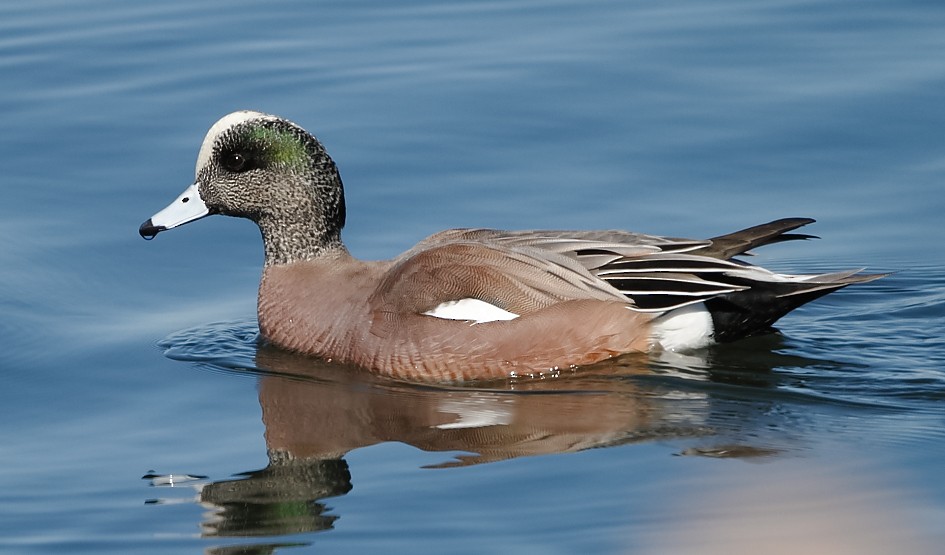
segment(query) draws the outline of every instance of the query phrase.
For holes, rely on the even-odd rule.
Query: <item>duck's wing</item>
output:
[[[431,236],[406,255],[416,254],[457,244],[467,245],[471,252],[482,247],[481,253],[462,258],[470,267],[458,274],[445,270],[455,280],[471,279],[472,289],[488,302],[502,302],[503,298],[489,297],[491,289],[486,282],[505,282],[512,289],[529,291],[529,296],[544,299],[540,307],[556,300],[601,295],[610,299],[616,291],[636,310],[658,314],[695,303],[706,302],[716,322],[717,340],[733,339],[767,330],[781,316],[803,304],[844,286],[875,280],[886,274],[862,274],[855,270],[823,274],[793,275],[777,273],[733,258],[738,255],[749,255],[751,249],[784,241],[806,239],[814,236],[789,232],[814,221],[808,218],[786,218],[706,240],[679,239],[621,231],[564,231],[560,230],[508,231],[485,229],[454,229]],[[480,261],[488,270],[474,269]],[[494,276],[488,279],[476,278],[477,274]],[[407,263],[403,269],[412,270],[413,263]]]
[[[531,312],[565,300],[591,299],[617,301],[648,311],[663,311],[743,289],[685,272],[691,263],[673,268],[671,256],[710,246],[708,241],[669,238],[619,231],[562,231],[558,230],[508,231],[485,229],[457,229],[441,232],[424,240],[396,260],[377,290],[386,300],[384,306],[397,306],[399,310],[426,313],[443,304],[466,299],[477,299],[518,315]],[[656,265],[645,275],[629,271],[617,272],[625,262],[661,259],[668,264]],[[717,269],[732,267],[729,263],[705,257],[694,257]]]
[[[564,255],[531,247],[512,247],[489,243],[460,240],[425,244],[409,251],[394,261],[374,292],[371,302],[393,312],[426,314],[443,305],[469,299],[479,300],[516,315],[524,315],[566,300],[590,299],[628,302],[624,296],[605,281],[598,278],[575,260]]]

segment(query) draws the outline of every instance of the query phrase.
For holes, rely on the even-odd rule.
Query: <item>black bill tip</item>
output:
[[[157,226],[153,225],[152,221],[153,220],[149,219],[140,226],[139,231],[139,235],[146,240],[150,240],[154,238],[158,233],[167,229],[166,227],[162,226]]]

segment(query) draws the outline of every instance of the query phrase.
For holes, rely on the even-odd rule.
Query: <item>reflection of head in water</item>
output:
[[[270,453],[270,465],[264,469],[245,473],[237,479],[212,482],[201,489],[200,502],[213,505],[215,513],[201,525],[204,536],[265,536],[284,535],[318,531],[330,529],[338,516],[325,514],[328,508],[319,500],[346,494],[352,487],[347,463],[342,459],[314,460],[296,460],[282,453]]]

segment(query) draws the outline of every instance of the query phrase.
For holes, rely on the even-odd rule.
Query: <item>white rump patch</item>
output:
[[[713,335],[714,327],[711,315],[703,303],[697,303],[672,310],[654,320],[651,335],[654,346],[659,346],[668,351],[684,351],[702,348],[714,343]]]
[[[468,321],[474,324],[511,320],[520,316],[484,301],[472,297],[458,300],[445,302],[422,314],[443,319]]]

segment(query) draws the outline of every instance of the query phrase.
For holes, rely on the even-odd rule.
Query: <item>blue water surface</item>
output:
[[[945,449],[945,121],[945,5],[921,1],[552,1],[162,2],[15,0],[0,4],[0,160],[3,170],[0,204],[0,551],[7,553],[418,553],[693,553],[776,552],[937,553],[945,537],[945,494],[940,472]],[[576,375],[459,387],[407,385],[289,355],[258,343],[254,301],[263,257],[258,232],[248,221],[212,217],[143,243],[136,228],[190,184],[197,151],[207,128],[222,115],[242,107],[280,114],[317,133],[342,170],[349,209],[344,240],[356,257],[391,258],[432,232],[451,227],[625,229],[700,239],[780,217],[814,217],[817,240],[771,246],[752,259],[780,271],[811,272],[867,266],[890,277],[839,292],[800,309],[780,322],[781,333],[685,356],[629,357]]]

